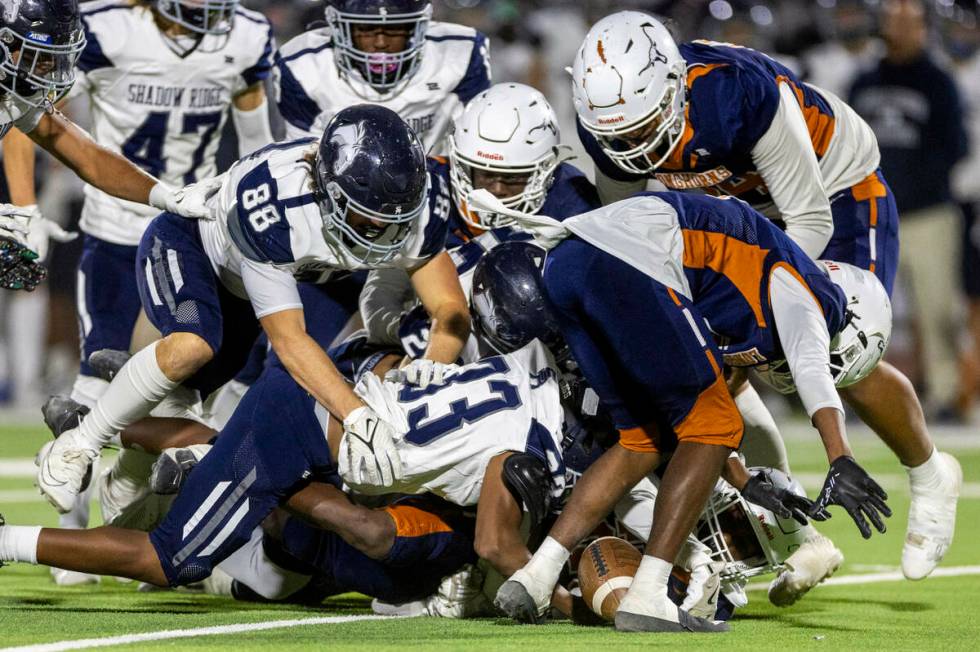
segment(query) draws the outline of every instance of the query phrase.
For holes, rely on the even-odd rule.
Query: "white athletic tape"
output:
[[[123,645],[153,641],[178,639],[205,636],[232,634],[305,626],[391,619],[399,617],[371,615],[355,615],[353,616],[338,616],[227,625],[123,635],[101,638],[61,641],[57,642],[0,649],[0,652],[53,652]]]
[[[609,594],[616,589],[628,589],[632,583],[633,577],[627,576],[621,576],[609,579],[597,589],[592,600],[592,605],[593,611],[597,614],[601,614],[601,607],[604,601]]]

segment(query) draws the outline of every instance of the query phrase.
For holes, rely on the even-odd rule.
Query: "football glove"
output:
[[[763,471],[750,476],[740,493],[749,502],[769,510],[781,518],[793,518],[802,525],[806,525],[808,513],[815,520],[822,521],[829,517],[825,509],[816,510],[813,501],[784,488],[776,488],[767,472]]]
[[[699,542],[689,542],[689,546],[693,548],[685,561],[685,565],[691,571],[685,598],[680,607],[693,615],[703,618],[714,619],[717,608],[717,602],[721,587],[721,572],[724,568],[724,562],[713,562],[708,552],[708,548]]]
[[[819,497],[810,513],[811,517],[821,511],[825,512],[828,505],[840,505],[848,512],[865,539],[870,538],[872,533],[866,518],[871,522],[880,533],[884,533],[886,528],[881,516],[890,517],[892,513],[886,502],[887,494],[851,456],[840,456],[832,462]]]
[[[162,183],[158,183],[151,190],[148,203],[153,207],[191,219],[215,220],[217,216],[216,209],[209,205],[209,201],[221,188],[226,175],[220,175],[191,184],[179,190],[174,191]]]
[[[0,288],[4,289],[33,291],[47,276],[46,268],[36,262],[37,254],[29,249],[19,241],[6,236],[0,230]]]
[[[446,375],[456,370],[459,365],[442,363],[423,358],[413,360],[404,368],[390,370],[385,377],[386,381],[400,382],[424,389],[431,384],[438,385],[444,384]]]
[[[350,485],[369,486],[381,488],[390,488],[402,477],[401,460],[394,441],[395,429],[383,420],[368,405],[353,410],[343,422],[344,433],[340,444],[338,470],[342,478]]]
[[[60,225],[43,217],[37,205],[19,206],[3,203],[0,207],[0,234],[16,241],[35,253],[37,259],[44,260],[48,252],[50,239],[59,242],[68,242],[75,239],[79,234],[64,230]]]

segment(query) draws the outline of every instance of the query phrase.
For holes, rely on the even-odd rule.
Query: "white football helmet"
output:
[[[853,385],[868,376],[883,356],[890,339],[892,327],[892,313],[890,299],[879,279],[871,272],[846,263],[830,261],[817,261],[822,264],[831,280],[842,289],[846,296],[847,302],[844,327],[831,339],[830,354],[830,368],[836,387],[843,388]],[[796,387],[787,364],[783,361],[756,368],[757,374],[768,384],[782,394],[795,393]]]
[[[514,218],[468,209],[465,198],[473,191],[473,170],[478,169],[508,175],[529,175],[523,192],[500,200],[505,207],[530,214],[536,214],[544,203],[556,169],[562,159],[559,143],[560,136],[556,114],[542,93],[529,86],[516,83],[496,84],[473,98],[455,121],[449,141],[452,194],[461,216],[471,225],[485,230],[510,225]]]
[[[697,535],[700,541],[709,547],[711,558],[726,564],[720,575],[724,582],[741,582],[748,578],[778,570],[786,560],[805,541],[806,527],[791,518],[781,518],[769,510],[746,501],[737,490],[723,480],[719,480],[718,485],[708,500],[697,529]],[[775,486],[805,497],[802,485],[777,469],[754,467],[749,469],[750,473],[767,472]]]
[[[582,126],[596,137],[605,154],[619,167],[631,173],[648,174],[661,165],[670,155],[680,141],[684,131],[686,99],[686,64],[668,30],[651,15],[635,11],[623,11],[608,16],[593,26],[577,54],[572,68],[574,104]]]

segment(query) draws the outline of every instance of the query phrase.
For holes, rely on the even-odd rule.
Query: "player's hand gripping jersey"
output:
[[[313,170],[310,162],[318,144],[312,139],[303,139],[266,147],[239,161],[226,174],[221,190],[213,200],[217,220],[200,223],[201,240],[214,269],[228,289],[242,298],[250,298],[259,317],[284,309],[303,307],[296,289],[296,277],[326,279],[334,271],[350,271],[387,266],[409,269],[416,267],[443,249],[446,231],[446,220],[427,208],[418,220],[413,221],[405,243],[399,252],[380,262],[365,262],[323,235],[325,220],[314,192]]]
[[[441,142],[452,117],[458,114],[463,104],[490,86],[489,45],[486,36],[469,27],[449,23],[431,22],[428,27],[418,69],[390,92],[380,93],[355,73],[343,72],[335,61],[336,53],[329,28],[315,29],[302,34],[285,44],[276,56],[275,78],[277,93],[276,100],[287,127],[287,136],[292,138],[321,133],[324,126],[337,111],[365,101],[382,105],[398,113],[429,147]]]
[[[561,454],[563,411],[559,401],[557,373],[551,356],[540,342],[536,341],[509,355],[491,357],[463,366],[447,375],[444,385],[431,385],[425,389],[380,380],[372,374],[365,374],[355,390],[372,408],[402,434],[396,443],[406,477],[392,489],[352,485],[353,490],[364,493],[433,493],[461,506],[475,505],[478,501],[486,467],[493,457],[505,451],[528,452],[539,458],[551,474],[553,495],[557,498],[563,490],[565,472]]]
[[[156,24],[151,8],[138,3],[122,3],[117,0],[101,0],[82,5],[87,45],[78,64],[79,74],[75,92],[84,92],[90,97],[93,119],[92,135],[100,144],[122,155],[176,189],[216,174],[215,159],[221,133],[234,96],[268,77],[274,48],[271,24],[262,14],[242,8],[236,9],[233,29],[227,35],[204,35],[195,47],[193,39],[170,41]],[[157,209],[114,198],[88,185],[81,224],[86,232],[111,243],[137,245],[149,219],[159,213]]]

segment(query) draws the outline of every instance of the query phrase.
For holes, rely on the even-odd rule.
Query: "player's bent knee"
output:
[[[202,338],[196,334],[183,332],[172,333],[161,340],[157,346],[156,354],[158,363],[162,371],[170,380],[179,382],[187,379],[212,359],[215,353],[209,344]]]

